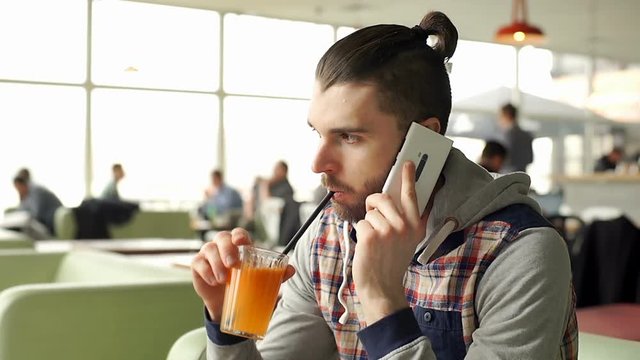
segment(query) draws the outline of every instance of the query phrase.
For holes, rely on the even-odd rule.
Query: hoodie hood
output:
[[[444,184],[434,196],[434,202],[428,221],[426,238],[417,249],[423,249],[418,259],[420,263],[425,264],[448,235],[472,225],[491,213],[513,204],[525,204],[540,212],[540,207],[529,195],[530,178],[526,173],[518,172],[500,176],[491,174],[465,157],[459,149],[452,148],[442,171]]]

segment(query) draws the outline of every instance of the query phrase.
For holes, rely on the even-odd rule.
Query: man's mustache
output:
[[[351,187],[335,179],[330,177],[327,175],[323,173],[321,176],[321,182],[322,186],[328,189],[329,188],[334,191],[347,192],[348,192],[352,191]]]

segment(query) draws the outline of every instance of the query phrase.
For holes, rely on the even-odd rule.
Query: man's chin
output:
[[[355,206],[349,206],[333,202],[333,207],[336,213],[340,219],[345,220],[349,222],[354,223],[364,218],[364,212],[360,209],[361,207],[356,208]]]

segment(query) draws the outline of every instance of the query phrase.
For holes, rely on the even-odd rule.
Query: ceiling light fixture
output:
[[[527,22],[527,15],[526,0],[513,0],[512,16],[512,20],[511,24],[501,27],[497,32],[495,36],[495,40],[500,43],[514,45],[538,45],[544,43],[546,39],[544,34],[540,28],[532,25]]]

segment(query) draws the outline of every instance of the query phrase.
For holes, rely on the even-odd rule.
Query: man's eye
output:
[[[352,144],[358,141],[358,137],[347,133],[343,133],[342,135],[341,133],[341,138],[346,142],[350,144]]]

